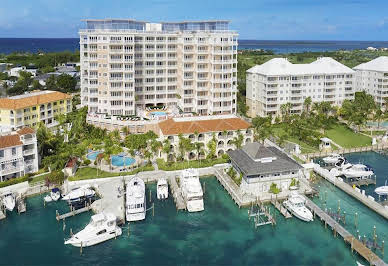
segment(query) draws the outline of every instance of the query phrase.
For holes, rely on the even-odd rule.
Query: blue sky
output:
[[[0,37],[78,37],[78,29],[82,26],[81,19],[90,18],[131,18],[155,22],[168,20],[175,21],[183,20],[220,19],[231,19],[231,28],[238,31],[241,39],[278,40],[388,40],[388,0],[260,0],[112,0],[108,1],[98,0],[1,0],[0,11]]]

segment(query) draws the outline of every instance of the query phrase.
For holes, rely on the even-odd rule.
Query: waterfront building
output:
[[[303,173],[302,168],[298,163],[278,148],[274,146],[266,146],[256,142],[252,143],[248,143],[240,149],[232,150],[227,152],[230,158],[233,169],[234,168],[238,175],[242,174],[242,179],[240,187],[244,192],[258,196],[262,193],[266,193],[270,191],[270,188],[273,183],[277,185],[277,187],[283,191],[288,190],[294,178],[297,182]]]
[[[237,72],[237,33],[229,29],[229,22],[224,20],[208,21],[200,21],[168,22],[152,23],[127,19],[114,20],[110,19],[101,20],[86,20],[86,28],[80,29],[81,91],[81,106],[88,106],[89,113],[101,113],[111,115],[135,115],[151,106],[178,106],[182,112],[193,112],[201,115],[224,114],[236,114]]]
[[[64,114],[68,113],[72,111],[72,97],[71,95],[55,91],[45,90],[47,91],[33,91],[33,92],[6,98],[0,98],[0,125],[16,128],[20,128],[25,126],[34,127],[39,123],[42,122],[49,128],[58,125],[57,121],[54,120],[55,115]]]
[[[261,65],[257,65],[247,70],[246,81],[246,103],[249,108],[248,115],[252,117],[269,115],[276,116],[281,114],[281,105],[290,103],[290,113],[295,114],[300,114],[303,110],[303,105],[304,101],[307,97],[311,97],[312,103],[319,102],[328,102],[339,107],[345,99],[354,99],[354,71],[333,59],[328,57],[324,57],[308,64],[293,64],[285,58],[274,58]]]
[[[38,161],[37,140],[35,131],[32,128],[24,127],[16,131],[1,131],[0,136],[0,182],[13,178],[23,176],[28,173],[38,172]]]
[[[235,148],[233,141],[240,133],[242,136],[242,144],[253,142],[253,129],[250,128],[251,125],[247,122],[233,115],[217,115],[215,116],[190,117],[174,118],[163,121],[158,124],[159,128],[159,140],[162,142],[168,140],[171,146],[170,154],[163,159],[172,160],[178,156],[180,152],[179,149],[180,136],[190,139],[192,144],[198,142],[203,144],[199,153],[194,149],[186,154],[185,158],[190,160],[195,159],[204,159],[209,150],[208,144],[214,138],[216,142],[216,156],[221,156],[227,152]]]
[[[377,104],[381,106],[385,106],[385,100],[388,96],[388,56],[380,56],[380,57],[365,63],[359,65],[353,68],[356,72],[355,77],[356,75],[355,83],[357,91],[365,91],[369,94],[373,96]]]

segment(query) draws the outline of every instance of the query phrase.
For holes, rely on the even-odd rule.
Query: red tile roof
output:
[[[10,135],[0,136],[0,149],[14,146],[18,146],[23,144],[20,139],[20,136],[17,134],[12,134],[14,135]]]
[[[43,94],[28,96],[30,97],[17,98],[19,99],[1,98],[0,101],[0,108],[5,109],[9,109],[14,110],[29,107],[47,103],[66,99],[71,99],[72,97],[71,95],[56,91],[51,92]]]
[[[36,132],[34,130],[28,127],[24,127],[20,129],[16,132],[20,135],[31,134],[33,134]]]
[[[164,135],[177,135],[181,133],[184,134],[189,134],[197,132],[200,133],[225,131],[234,130],[248,129],[251,125],[247,122],[239,118],[227,118],[225,119],[211,119],[207,120],[185,121],[181,121],[177,122],[172,119],[169,119],[159,123],[159,127]]]

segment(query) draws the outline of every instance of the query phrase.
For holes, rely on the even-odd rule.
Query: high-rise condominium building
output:
[[[353,83],[354,75],[354,71],[333,59],[328,57],[323,57],[309,64],[292,64],[285,58],[275,58],[261,65],[255,66],[247,70],[246,83],[246,100],[249,108],[248,113],[251,117],[260,116],[266,116],[270,115],[275,116],[281,114],[281,105],[290,103],[290,112],[294,114],[301,114],[304,102],[307,97],[311,97],[312,102],[329,102],[334,105],[341,105],[344,99],[354,99],[354,93]]]
[[[154,23],[131,20],[86,20],[86,28],[80,30],[81,77],[81,104],[88,107],[90,112],[105,113],[111,115],[135,115],[137,110],[144,109],[149,106],[162,106],[177,105],[183,112],[192,112],[204,114],[236,113],[237,71],[237,32],[229,30],[229,21],[168,22]]]
[[[365,63],[359,65],[353,68],[356,72],[356,77],[355,82],[357,91],[365,91],[373,96],[376,102],[381,106],[385,106],[385,100],[388,96],[388,56],[382,56],[375,59]]]

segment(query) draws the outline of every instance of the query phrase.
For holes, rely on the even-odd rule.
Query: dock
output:
[[[316,164],[314,167],[314,172],[316,173],[346,193],[358,200],[363,204],[380,215],[386,219],[388,219],[388,209],[387,209],[376,201],[373,197],[364,195],[358,188],[354,188],[340,178],[338,178],[331,174],[328,170],[323,168]]]
[[[292,216],[289,212],[277,199],[278,198],[271,198],[271,203],[283,216],[287,219],[292,218]]]
[[[22,194],[19,198],[18,196],[17,203],[17,209],[19,214],[22,213],[26,212],[26,206],[25,199],[23,195]]]
[[[306,197],[306,201],[305,205],[312,211],[314,217],[317,216],[325,223],[325,228],[328,224],[333,231],[334,236],[339,235],[343,238],[345,242],[350,244],[352,252],[355,251],[365,259],[372,265],[379,266],[386,266],[387,264],[379,257],[367,247],[363,243],[357,239],[343,227],[337,222],[328,214],[321,209],[316,204]]]
[[[362,179],[355,181],[345,182],[352,186],[356,186],[360,187],[361,186],[376,185],[376,179],[368,178],[364,179]]]
[[[376,145],[372,145],[363,147],[351,148],[346,149],[346,148],[339,149],[335,151],[336,153],[341,154],[345,154],[359,152],[374,151],[380,153],[382,152],[380,151],[387,150],[388,148],[388,144],[378,144]],[[327,152],[319,151],[321,152],[317,152],[305,154],[307,161],[309,161],[314,158],[320,157],[324,157],[329,155],[333,152],[325,151]]]
[[[181,190],[177,183],[176,178],[175,176],[171,176],[168,180],[173,198],[176,205],[177,210],[185,210],[186,208],[186,204],[184,200],[182,195]]]
[[[75,216],[75,215],[86,212],[92,209],[91,205],[86,206],[86,207],[71,211],[67,213],[60,215],[59,214],[57,210],[56,215],[56,219],[57,221],[65,219],[69,217]]]

